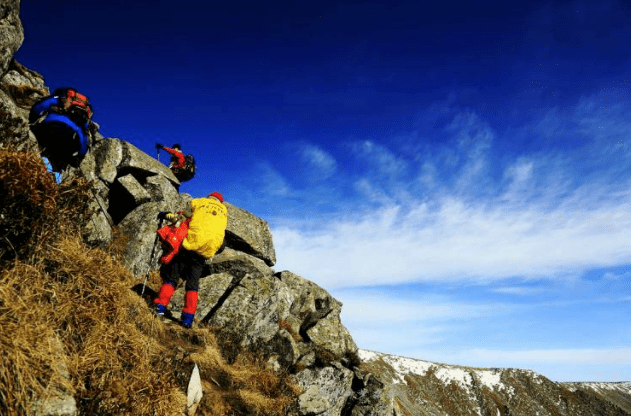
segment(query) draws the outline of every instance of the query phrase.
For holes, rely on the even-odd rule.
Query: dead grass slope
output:
[[[146,302],[130,289],[137,283],[120,261],[120,242],[105,250],[87,247],[81,239],[81,229],[89,214],[89,185],[80,179],[57,185],[37,154],[1,150],[0,156],[0,320],[0,415],[31,415],[33,402],[63,392],[74,396],[81,415],[182,415],[186,405],[186,387],[194,362],[199,365],[205,397],[197,411],[197,415],[231,415],[236,414],[269,415],[281,414],[295,401],[298,391],[287,375],[277,375],[255,357],[241,354],[228,365],[212,330],[205,328],[186,330],[174,325],[167,326],[152,314]]]

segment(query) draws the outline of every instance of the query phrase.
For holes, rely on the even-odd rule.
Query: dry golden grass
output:
[[[0,226],[0,261],[19,259],[34,263],[43,250],[47,250],[60,235],[77,233],[82,225],[91,213],[89,208],[90,192],[87,181],[80,178],[57,185],[52,174],[47,172],[42,160],[37,154],[29,152],[0,151]]]
[[[279,375],[268,369],[263,361],[241,353],[229,365],[220,351],[214,334],[208,327],[187,330],[175,325],[166,325],[152,313],[146,302],[131,289],[137,282],[121,261],[121,243],[117,239],[108,250],[86,247],[81,238],[81,221],[85,221],[86,194],[85,183],[74,182],[57,186],[45,169],[38,156],[25,153],[0,151],[0,196],[5,203],[0,209],[0,236],[4,241],[0,248],[0,415],[30,415],[34,400],[48,397],[61,390],[74,396],[81,415],[182,415],[186,405],[186,389],[193,364],[198,363],[203,380],[204,396],[197,415],[231,415],[236,414],[279,415],[296,399],[298,391],[287,375]]]

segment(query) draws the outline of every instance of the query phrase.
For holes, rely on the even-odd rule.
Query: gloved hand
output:
[[[164,220],[168,219],[169,212],[160,212],[157,217],[158,220]],[[173,215],[172,213],[171,215]]]
[[[156,146],[156,149],[163,149],[164,147],[162,144],[158,143],[154,146]]]

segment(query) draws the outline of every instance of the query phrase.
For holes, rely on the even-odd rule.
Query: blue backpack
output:
[[[55,171],[61,171],[66,165],[77,166],[88,151],[89,128],[93,112],[88,98],[71,88],[56,89],[52,96],[46,97],[35,104],[31,109],[29,117],[31,128],[42,150],[42,155],[48,158]]]

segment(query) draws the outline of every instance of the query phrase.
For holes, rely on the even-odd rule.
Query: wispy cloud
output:
[[[366,141],[354,143],[352,147],[355,153],[359,156],[373,163],[372,167],[379,173],[384,174],[390,177],[395,177],[404,172],[408,165],[408,163],[403,159],[395,155],[392,151],[385,147],[367,139]]]
[[[311,173],[319,178],[325,179],[331,177],[337,171],[337,164],[334,157],[319,147],[311,144],[302,144],[299,149],[299,154],[303,160],[307,162],[311,167]]]
[[[343,213],[306,231],[289,222],[278,221],[273,228],[280,267],[290,269],[308,276],[327,287],[340,287],[400,283],[412,281],[455,281],[462,280],[489,281],[517,276],[552,279],[577,276],[589,268],[612,266],[631,263],[631,249],[628,238],[631,226],[631,182],[628,178],[615,176],[621,166],[582,173],[582,168],[593,169],[586,159],[598,157],[591,148],[603,144],[601,139],[578,151],[533,152],[519,156],[511,163],[505,164],[502,175],[494,178],[488,168],[497,134],[473,113],[465,112],[456,116],[445,130],[449,138],[432,155],[453,154],[448,164],[445,158],[434,163],[431,154],[415,160],[406,159],[395,151],[368,141],[354,145],[357,154],[372,161],[376,170],[388,178],[367,175],[355,181],[360,209]],[[567,125],[578,126],[577,115],[567,112],[549,116],[548,124]]]
[[[261,191],[262,195],[267,195],[276,197],[283,196],[289,196],[292,192],[291,186],[284,176],[275,169],[272,164],[265,162],[261,162],[256,165],[254,169],[255,176],[254,177],[254,182]]]
[[[466,350],[461,353],[462,356],[466,356],[470,359],[496,362],[497,363],[516,363],[521,364],[544,363],[567,364],[597,364],[604,365],[608,364],[631,365],[631,348],[622,348],[584,349],[541,349],[510,351],[479,349]]]
[[[477,318],[506,313],[509,307],[505,305],[493,304],[477,304],[469,302],[458,302],[436,299],[429,297],[423,297],[415,300],[405,299],[400,296],[374,295],[363,293],[347,293],[342,296],[344,303],[345,322],[352,324],[359,322],[370,322],[370,326],[378,326],[399,324],[413,322],[443,322]]]
[[[598,192],[590,187],[573,192],[553,210],[533,204],[521,207],[499,201],[471,203],[459,199],[448,197],[436,201],[437,207],[432,210],[423,204],[408,206],[384,206],[353,220],[333,221],[314,234],[307,234],[281,227],[274,230],[277,250],[282,267],[311,275],[328,287],[397,283],[410,281],[453,280],[465,279],[492,280],[514,276],[553,278],[579,273],[584,268],[608,266],[631,263],[628,236],[631,225],[631,206],[629,202],[611,201],[606,191]],[[584,209],[575,201],[583,201]],[[323,265],[321,259],[328,259]]]
[[[524,296],[540,294],[546,291],[542,288],[538,288],[519,286],[501,286],[492,290],[496,293],[512,295],[522,295]]]
[[[515,309],[510,305],[499,303],[477,303],[470,301],[462,301],[434,295],[420,295],[412,297],[398,291],[373,291],[366,289],[362,290],[343,290],[332,294],[343,302],[342,317],[343,324],[352,329],[353,338],[361,348],[402,353],[403,350],[417,348],[422,345],[431,345],[443,342],[461,332],[466,322],[512,313]]]

